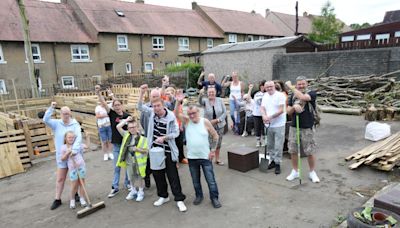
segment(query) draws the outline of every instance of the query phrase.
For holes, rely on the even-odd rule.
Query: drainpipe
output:
[[[141,68],[141,73],[145,72],[144,71],[144,64],[143,49],[143,36],[145,35],[141,34],[140,37],[140,56],[141,62],[141,66],[140,70]]]
[[[59,73],[57,60],[56,53],[56,49],[55,51],[56,47],[55,48],[56,44],[55,41],[52,45],[53,56],[54,62],[55,71],[56,75],[56,80],[58,84],[59,80]]]

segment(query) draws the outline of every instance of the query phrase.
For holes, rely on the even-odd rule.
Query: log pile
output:
[[[363,112],[367,112],[366,118],[369,120],[392,119],[397,119],[400,115],[400,83],[393,76],[400,73],[400,70],[383,75],[351,76],[335,77],[337,76],[322,77],[314,80],[310,80],[310,84],[311,88],[317,91],[318,99],[318,104],[325,107],[326,111],[330,112],[348,114],[357,114]],[[374,113],[382,112],[381,114],[377,114],[370,117],[368,113],[372,111]]]
[[[379,170],[387,171],[391,171],[396,165],[400,165],[400,132],[399,132],[383,140],[375,143],[371,145],[366,147],[359,151],[345,158],[346,161],[352,161],[350,160],[356,161],[348,167],[351,169],[355,169],[362,165],[368,165],[375,168]]]

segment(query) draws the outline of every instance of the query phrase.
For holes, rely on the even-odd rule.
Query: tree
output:
[[[367,28],[372,26],[370,24],[366,22],[366,23],[361,24],[361,25],[357,23],[351,24],[350,23],[350,27],[354,30],[357,30]]]
[[[334,8],[329,1],[321,8],[321,16],[314,18],[312,24],[312,31],[309,35],[308,38],[316,42],[321,43],[336,43],[338,39],[338,35],[343,27],[344,23],[337,20],[334,12]]]

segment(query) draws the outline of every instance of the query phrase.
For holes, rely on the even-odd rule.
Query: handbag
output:
[[[165,149],[161,147],[153,147],[149,150],[150,166],[151,170],[161,170],[166,168],[165,160],[166,158],[165,153]]]

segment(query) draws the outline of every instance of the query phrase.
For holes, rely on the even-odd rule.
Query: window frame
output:
[[[190,41],[189,37],[179,37],[178,40],[178,51],[190,51]],[[187,44],[185,44],[185,41],[187,41]]]
[[[253,35],[248,35],[247,38],[247,42],[250,42],[255,40]]]
[[[213,38],[207,38],[207,48],[209,49],[214,47],[214,45]],[[211,45],[210,43],[211,40]]]
[[[165,40],[163,36],[153,36],[152,39],[152,50],[165,50]],[[158,43],[154,44],[154,40],[158,41],[157,42]],[[162,40],[162,44],[161,45],[159,41]]]
[[[228,43],[237,43],[237,34],[228,34]]]
[[[130,63],[125,63],[125,71],[127,74],[131,74],[132,72],[132,64]]]
[[[40,47],[40,45],[36,43],[32,43],[34,44],[31,44],[32,52],[33,61],[36,63],[42,62]],[[37,51],[36,55],[33,50],[34,46],[35,47]],[[35,59],[35,56],[39,58],[37,59]]]
[[[86,44],[72,44],[71,46],[70,44],[71,52],[71,62],[92,62],[92,60],[90,58],[90,49],[88,45]],[[82,51],[85,47],[87,50],[87,54],[82,54]],[[78,48],[78,54],[74,54],[73,50],[75,49]],[[79,58],[74,59],[75,56],[79,56]],[[82,56],[87,56],[87,58],[82,58]]]
[[[117,50],[120,51],[129,51],[128,38],[128,36],[126,35],[117,35]],[[123,38],[125,39],[125,43],[120,43],[119,38]],[[123,45],[124,45],[126,46],[124,47],[119,47]]]
[[[154,66],[153,62],[144,62],[144,72],[148,73],[153,71],[154,70]],[[146,69],[146,65],[151,65],[151,70]]]
[[[74,76],[61,76],[61,82],[63,89],[75,89],[75,87]],[[72,79],[72,85],[65,85],[64,80],[70,78]]]
[[[8,94],[7,89],[7,87],[4,79],[0,79],[0,94]],[[5,86],[4,87],[4,91],[2,90],[1,85]]]
[[[356,40],[358,41],[369,40],[371,39],[371,34],[359,34],[361,35],[357,35],[355,39]],[[368,35],[368,39],[367,37]]]
[[[353,42],[355,37],[354,35],[351,35],[347,36],[342,36],[340,40],[342,41],[340,42]]]
[[[395,38],[400,37],[400,31],[395,31],[394,36]]]
[[[6,64],[7,62],[6,60],[5,62],[4,53],[3,52],[1,42],[0,44],[0,58],[1,56],[0,60],[0,64]]]
[[[266,38],[262,35],[260,35],[258,40],[264,40]]]

